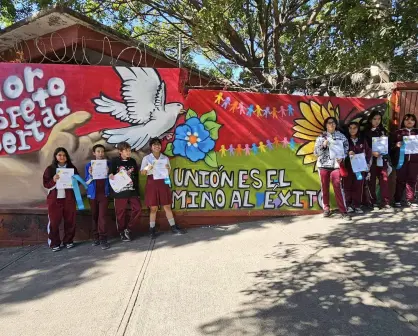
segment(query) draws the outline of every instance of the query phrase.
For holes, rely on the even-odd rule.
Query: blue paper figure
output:
[[[228,152],[229,151],[230,156],[233,156],[235,154],[235,150],[232,144],[229,146]]]
[[[290,103],[288,106],[288,114],[289,116],[293,116],[294,109],[292,105]]]
[[[264,114],[263,114],[265,118],[269,118],[267,117],[271,114],[270,111],[270,107],[266,107],[264,110]]]
[[[296,144],[293,137],[290,139],[290,141],[289,146],[292,151],[295,149],[296,145]]]
[[[254,111],[254,105],[251,104],[248,108],[247,111],[247,116],[250,116],[251,117]]]
[[[227,109],[227,108],[230,104],[231,103],[231,99],[230,97],[226,97],[226,98],[222,104],[221,106],[225,109]]]
[[[257,192],[256,195],[256,206],[258,207],[263,205],[264,203],[265,197],[265,193],[263,192]]]
[[[273,142],[272,144],[270,140],[267,140],[266,143],[267,147],[271,150],[273,150]]]
[[[258,152],[258,148],[256,144],[254,142],[252,145],[252,149],[254,153],[255,156]]]

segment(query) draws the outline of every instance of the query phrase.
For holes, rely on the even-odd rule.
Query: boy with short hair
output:
[[[122,241],[127,242],[131,241],[131,232],[136,224],[139,223],[141,212],[141,205],[139,195],[139,179],[137,162],[131,156],[131,146],[126,142],[120,142],[117,146],[120,155],[112,160],[111,165],[109,178],[113,179],[115,174],[119,173],[120,171],[124,170],[132,181],[120,191],[117,193],[112,190],[111,194],[114,199],[114,204],[118,231],[120,234]],[[128,203],[130,204],[131,210],[130,222],[126,223],[126,212]]]
[[[110,190],[109,179],[93,179],[91,161],[85,166],[85,180],[88,185],[87,194],[88,199],[89,199],[92,216],[92,222],[93,246],[100,246],[104,250],[108,249],[110,246],[107,240],[107,214],[109,201],[108,200],[109,192]],[[92,147],[93,154],[96,160],[105,160],[105,147],[99,144]],[[108,170],[109,168],[109,162],[108,164]]]

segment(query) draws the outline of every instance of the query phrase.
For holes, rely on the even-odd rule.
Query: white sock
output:
[[[175,224],[175,219],[173,218],[169,219],[168,220],[169,224],[171,225],[169,226],[174,226]]]
[[[155,228],[155,220],[154,222],[150,222],[150,228]]]

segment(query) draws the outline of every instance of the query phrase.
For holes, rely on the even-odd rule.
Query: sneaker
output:
[[[384,205],[383,205],[381,209],[387,209],[385,210],[389,209],[392,209],[392,207],[388,204]]]
[[[323,215],[325,217],[330,217],[331,215],[331,211],[329,210],[324,210]]]
[[[73,243],[69,243],[65,245],[67,249],[70,249],[74,247],[76,245]]]
[[[401,208],[402,206],[401,202],[395,202],[394,205],[395,208]]]
[[[181,228],[176,224],[172,226],[171,225],[171,230],[173,234],[175,234],[180,235],[185,233],[183,229]]]
[[[130,242],[132,240],[131,236],[131,232],[127,229],[125,229],[124,232],[125,236],[129,239]]]
[[[418,204],[410,202],[409,200],[407,203],[407,205],[408,207],[413,208],[418,208]]]
[[[131,241],[130,237],[127,237],[125,233],[126,232],[121,232],[123,233],[120,233],[121,240],[124,242],[129,242]]]
[[[106,250],[110,248],[110,244],[106,241],[102,240],[104,241],[100,241],[100,245],[102,250]]]
[[[52,251],[55,252],[57,252],[61,250],[60,246],[55,246],[57,247],[52,247]]]
[[[354,210],[356,214],[362,214],[365,212],[360,208],[355,208],[355,210]]]
[[[157,237],[157,232],[155,227],[151,228],[150,229],[150,235],[151,239],[156,239]]]
[[[353,213],[355,211],[353,207],[349,206],[347,208],[347,213]]]
[[[379,207],[379,205],[378,204],[374,204],[372,205],[373,209],[378,209]]]
[[[99,240],[95,240],[92,242],[92,246],[99,246],[100,245],[100,241]]]
[[[349,213],[345,213],[341,214],[341,219],[342,219],[346,221],[351,221],[352,219],[350,215],[347,214]]]

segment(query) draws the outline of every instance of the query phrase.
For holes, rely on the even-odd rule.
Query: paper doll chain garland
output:
[[[253,154],[264,153],[268,151],[271,151],[280,147],[283,148],[289,148],[293,151],[295,150],[297,145],[293,137],[289,141],[286,136],[281,140],[279,140],[279,137],[274,137],[274,141],[266,140],[266,142],[259,142],[258,145],[254,143],[250,145],[251,144],[246,144],[242,145],[240,144],[232,145],[234,144],[226,145],[221,145],[221,149],[217,150],[221,153],[221,156],[226,156],[227,151],[230,156],[234,156],[249,155]]]

